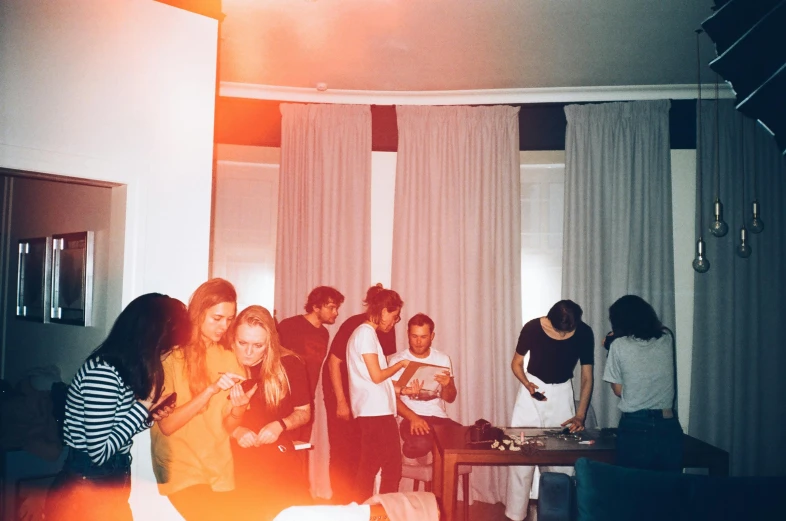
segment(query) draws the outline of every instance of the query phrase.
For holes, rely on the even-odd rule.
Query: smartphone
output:
[[[174,392],[170,394],[149,411],[148,421],[153,421],[153,414],[158,412],[165,407],[172,406],[176,403],[177,395],[178,393]]]
[[[247,379],[240,382],[242,389],[244,393],[248,393],[257,383],[257,381],[253,379]],[[232,398],[228,395],[227,394],[227,399],[231,399]]]
[[[544,394],[538,391],[535,392],[530,395],[535,399],[539,401],[544,401],[546,398]]]
[[[248,379],[241,382],[241,385],[244,392],[247,393],[257,384],[257,381],[252,379]]]

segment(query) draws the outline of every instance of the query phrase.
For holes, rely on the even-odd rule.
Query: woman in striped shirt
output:
[[[53,483],[47,502],[46,520],[132,520],[128,499],[130,490],[130,452],[133,436],[151,426],[152,421],[165,417],[171,411],[167,406],[150,416],[150,412],[162,399],[164,375],[162,361],[175,345],[189,338],[189,321],[185,306],[177,300],[154,292],[137,297],[121,312],[105,341],[91,354],[75,376],[68,389],[65,408],[64,437],[69,453],[63,469]]]

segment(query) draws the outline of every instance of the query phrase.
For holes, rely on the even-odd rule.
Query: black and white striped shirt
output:
[[[84,363],[75,376],[68,389],[65,408],[64,437],[67,445],[87,453],[93,462],[99,465],[103,464],[116,453],[128,454],[132,445],[131,437],[150,426],[147,422],[148,410],[135,399],[133,391],[126,386],[114,367],[99,359],[91,358]]]

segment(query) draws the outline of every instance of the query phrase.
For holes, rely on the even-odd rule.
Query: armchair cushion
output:
[[[781,493],[786,487],[786,477],[723,477],[660,472],[625,468],[592,461],[583,458],[576,461],[576,493],[579,521],[656,520],[712,521],[750,519],[768,519],[775,513],[786,511],[786,496]]]

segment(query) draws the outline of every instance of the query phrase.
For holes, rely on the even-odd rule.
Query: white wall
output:
[[[692,266],[695,244],[696,150],[671,150],[672,172],[672,209],[674,236],[675,290],[675,310],[676,322],[674,326],[677,350],[678,409],[683,431],[688,432],[690,416],[691,365],[692,359],[693,324],[694,273]]]
[[[0,6],[0,167],[120,183],[126,186],[113,189],[113,221],[126,206],[123,246],[122,281],[109,281],[110,290],[120,291],[123,306],[139,294],[155,290],[185,300],[208,273],[217,29],[217,21],[149,0],[5,0]],[[167,501],[156,494],[150,463],[148,434],[135,438],[131,504],[137,519],[178,518]]]
[[[127,184],[127,203],[122,300],[124,304],[143,292],[161,291],[184,300],[207,275],[208,261],[217,29],[217,21],[155,2],[144,0],[105,1],[101,0],[13,0],[0,3],[0,167]]]
[[[393,222],[397,154],[393,152],[372,152],[371,219],[373,233],[371,237],[371,278],[369,285],[381,282],[384,287],[390,287],[392,274]],[[398,336],[403,339],[403,334]]]
[[[238,311],[254,304],[263,306],[274,312],[274,285],[275,273],[280,155],[278,149],[229,145],[217,145],[215,209],[212,258],[209,276],[225,278],[234,284],[238,293]]]

